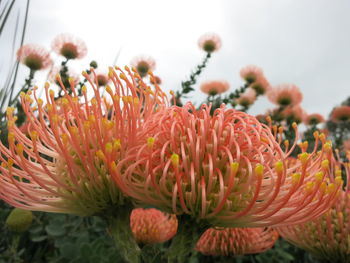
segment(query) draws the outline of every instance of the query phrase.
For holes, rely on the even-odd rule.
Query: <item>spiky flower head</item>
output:
[[[278,238],[278,232],[270,228],[224,228],[220,229],[210,228],[204,232],[197,243],[196,248],[198,251],[205,255],[216,256],[231,256],[240,255],[261,253],[270,249],[275,243]]]
[[[228,82],[226,81],[221,80],[216,80],[214,81],[209,81],[203,82],[200,86],[201,91],[209,95],[215,95],[223,93],[229,90],[230,86]]]
[[[237,100],[237,103],[242,106],[245,107],[247,107],[251,105],[255,102],[256,98],[256,94],[255,90],[249,88],[243,93],[240,96]]]
[[[25,209],[52,212],[72,213],[82,215],[92,215],[101,213],[107,209],[115,207],[124,200],[108,171],[113,169],[116,163],[133,144],[136,135],[145,120],[163,106],[165,102],[165,94],[159,89],[153,90],[127,68],[127,74],[119,68],[110,68],[109,75],[114,87],[106,86],[107,98],[99,96],[98,88],[86,72],[82,73],[89,81],[94,97],[89,101],[86,87],[82,87],[83,99],[79,98],[72,81],[71,85],[72,95],[69,95],[61,81],[62,88],[65,92],[64,97],[56,101],[54,91],[50,89],[49,84],[45,84],[46,104],[41,99],[37,97],[36,90],[21,94],[22,106],[27,117],[29,137],[23,133],[15,124],[14,108],[8,108],[7,112],[8,122],[8,148],[0,142],[1,159],[0,174],[0,198],[13,206]]]
[[[284,119],[290,120],[293,122],[300,123],[304,120],[307,113],[305,111],[300,105],[295,105],[293,106],[287,106],[281,113]]]
[[[265,79],[262,69],[254,65],[249,65],[247,66],[246,66],[240,70],[240,74],[241,78],[245,80],[247,83],[252,84],[257,81],[260,80],[262,80],[261,81]]]
[[[38,45],[32,44],[26,44],[21,47],[17,52],[17,60],[26,66],[30,69],[34,71],[38,70],[42,70],[48,68],[52,63],[49,52],[43,47]]]
[[[143,77],[147,76],[148,73],[154,71],[156,64],[155,60],[151,57],[147,56],[140,56],[133,58],[131,62],[131,66],[133,66],[136,70],[139,75],[143,78]]]
[[[312,113],[314,114],[310,114],[306,115],[306,116],[303,121],[306,125],[315,125],[325,122],[325,119],[321,114],[317,113]]]
[[[102,87],[108,85],[110,81],[107,74],[102,73],[98,73],[98,75],[97,73],[94,81],[97,83],[97,86]]]
[[[198,42],[198,46],[203,50],[208,53],[211,53],[219,50],[220,49],[222,44],[221,39],[216,33],[206,33],[199,38]]]
[[[59,55],[61,55],[67,59],[81,59],[85,57],[87,53],[87,48],[85,42],[79,38],[67,33],[66,33],[56,36],[53,41],[51,45],[53,50]]]
[[[192,104],[188,103],[183,107],[174,106],[161,111],[151,117],[145,125],[142,136],[137,136],[138,140],[133,148],[129,150],[124,159],[120,161],[113,176],[123,190],[139,202],[151,205],[169,213],[186,214],[198,221],[203,221],[215,226],[234,227],[255,227],[302,222],[316,217],[327,210],[333,202],[342,183],[328,183],[328,177],[332,171],[325,165],[331,162],[332,153],[331,144],[315,132],[316,146],[321,138],[322,150],[316,154],[316,147],[312,153],[304,152],[300,154],[298,163],[291,167],[286,167],[286,159],[294,149],[295,144],[289,149],[287,141],[284,153],[279,144],[284,129],[273,128],[275,136],[271,133],[270,127],[260,123],[255,117],[223,106],[215,111],[211,117],[210,108],[204,104],[198,112]],[[297,124],[292,125],[297,130]]]
[[[331,120],[334,122],[345,122],[350,121],[350,106],[341,106],[334,108],[331,114]]]
[[[269,100],[273,103],[280,106],[292,106],[300,104],[302,100],[303,96],[300,90],[296,85],[292,84],[283,84],[275,87],[270,90],[267,94]]]
[[[142,244],[149,244],[162,243],[167,241],[175,235],[177,231],[177,222],[176,215],[172,215],[164,213],[154,208],[146,209],[141,208],[137,208],[132,211],[130,218],[130,224],[132,231],[137,243]]]
[[[317,219],[300,224],[281,227],[277,228],[282,237],[292,244],[305,250],[314,255],[315,257],[328,262],[348,262],[350,255],[350,196],[349,191],[342,191],[338,196],[337,200],[331,209]]]

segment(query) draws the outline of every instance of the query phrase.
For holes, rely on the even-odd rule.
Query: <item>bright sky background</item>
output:
[[[293,83],[299,86],[304,94],[303,106],[308,113],[319,112],[327,116],[332,108],[350,95],[350,34],[350,0],[241,0],[237,1],[181,0],[172,1],[160,0],[89,1],[85,0],[31,0],[26,38],[24,43],[38,43],[49,48],[52,39],[59,33],[69,32],[83,39],[89,48],[87,59],[71,64],[78,72],[86,68],[91,60],[96,59],[102,69],[112,64],[117,53],[121,48],[121,53],[117,64],[121,66],[128,64],[133,57],[142,54],[154,57],[157,63],[156,74],[162,78],[164,90],[175,90],[180,88],[180,83],[201,60],[204,54],[197,46],[197,40],[205,32],[215,32],[221,36],[223,44],[222,49],[214,55],[199,81],[215,79],[226,79],[231,85],[231,90],[243,84],[239,77],[240,68],[251,63],[261,67],[271,84]],[[273,106],[264,98],[260,98],[249,113],[263,113],[267,108]],[[194,101],[202,101],[205,97],[199,91],[192,94]]]

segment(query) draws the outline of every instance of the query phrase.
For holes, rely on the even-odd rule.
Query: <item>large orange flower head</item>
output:
[[[341,106],[334,108],[331,114],[331,120],[334,122],[346,122],[350,121],[350,106]]]
[[[317,124],[325,122],[325,118],[320,114],[318,113],[314,113],[312,114],[307,114],[304,118],[303,122],[305,123],[303,124],[310,125],[317,125]]]
[[[1,159],[0,174],[0,198],[13,206],[24,209],[54,212],[70,213],[82,215],[92,215],[101,213],[107,209],[116,207],[123,198],[117,187],[113,181],[109,172],[110,166],[123,157],[127,149],[132,146],[138,132],[144,121],[158,109],[165,105],[165,94],[156,86],[153,90],[126,67],[126,73],[119,68],[110,68],[109,77],[114,87],[106,86],[107,97],[101,97],[98,91],[98,86],[86,72],[82,74],[89,80],[93,95],[93,99],[88,99],[87,87],[82,88],[83,98],[79,98],[71,80],[72,95],[69,95],[61,81],[62,88],[65,92],[64,97],[56,101],[54,91],[50,89],[49,84],[45,84],[46,103],[41,99],[37,97],[36,90],[21,94],[22,106],[27,117],[27,131],[22,132],[15,124],[14,109],[9,108],[7,112],[8,122],[8,148],[0,143]]]
[[[275,87],[269,90],[267,94],[269,100],[273,103],[280,106],[292,106],[300,104],[302,100],[303,96],[300,90],[296,85],[292,84],[283,84]]]
[[[349,191],[343,191],[338,196],[337,200],[331,209],[317,219],[301,224],[286,226],[278,228],[278,230],[282,237],[291,243],[313,254],[317,258],[331,262],[349,262],[350,254],[350,195]]]
[[[137,208],[132,211],[130,218],[130,223],[132,231],[137,243],[142,244],[149,244],[162,243],[167,241],[175,235],[177,231],[177,222],[176,215],[172,215],[166,214],[158,210],[153,208],[147,209]]]
[[[206,230],[197,243],[196,249],[205,255],[218,256],[231,256],[240,255],[261,253],[270,249],[275,243],[278,238],[278,232],[270,228],[227,228],[219,229],[211,228]]]
[[[260,123],[256,118],[245,113],[223,107],[216,110],[211,117],[210,106],[203,105],[199,111],[189,102],[183,107],[172,106],[161,111],[149,118],[135,144],[118,164],[113,174],[116,181],[125,192],[140,202],[151,205],[169,213],[188,215],[198,221],[206,222],[210,225],[228,227],[257,227],[302,222],[314,218],[327,210],[334,200],[341,186],[341,181],[329,182],[328,176],[333,173],[331,169],[332,155],[331,143],[325,140],[324,135],[315,134],[316,146],[321,139],[323,149],[317,153],[315,148],[312,153],[302,152],[296,165],[289,168],[286,164],[286,159],[294,149],[295,145],[283,152],[279,144],[283,129],[274,129],[276,135],[272,135],[270,127]],[[293,127],[297,129],[296,123]]]
[[[21,47],[17,52],[17,60],[32,70],[42,70],[48,68],[51,64],[52,66],[52,61],[49,53],[45,48],[38,45],[30,44],[26,44]]]
[[[70,34],[64,33],[66,34],[61,34],[55,37],[55,39],[53,40],[51,45],[53,50],[59,55],[63,56],[67,59],[81,59],[85,57],[87,53],[87,48],[85,42],[79,38],[76,37]]]
[[[222,44],[221,39],[218,34],[212,33],[206,33],[199,38],[198,43],[199,47],[203,50],[208,53],[211,53],[219,50],[220,49]]]

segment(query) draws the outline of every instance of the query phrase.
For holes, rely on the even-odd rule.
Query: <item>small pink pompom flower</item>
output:
[[[146,76],[147,76],[148,73],[154,71],[156,64],[155,60],[151,57],[142,56],[138,56],[138,57],[133,58],[131,62],[131,66],[135,68],[137,72],[142,78]]]
[[[175,235],[177,231],[177,222],[176,215],[172,215],[166,214],[154,208],[146,209],[141,208],[137,208],[132,211],[130,218],[130,223],[131,229],[136,240],[140,244],[149,244],[162,243],[167,241]]]
[[[220,49],[222,44],[221,39],[217,34],[213,33],[206,33],[199,38],[198,43],[199,47],[203,50],[208,53],[211,53],[219,50]]]
[[[51,45],[53,50],[58,54],[63,56],[67,59],[81,59],[85,57],[87,53],[87,49],[86,45],[84,41],[70,34],[65,33],[67,34],[61,34],[55,37]]]
[[[207,82],[203,82],[200,86],[201,91],[209,95],[213,95],[212,96],[226,92],[230,87],[229,83],[226,81],[205,81]]]
[[[17,52],[17,60],[19,61],[30,69],[34,71],[38,70],[42,70],[47,68],[52,65],[52,61],[49,53],[45,48],[38,45],[30,44],[26,44],[21,47]]]
[[[280,106],[292,106],[300,104],[302,100],[303,96],[300,90],[296,85],[290,84],[283,84],[275,87],[270,90],[267,95],[269,100],[273,103]]]
[[[204,232],[197,243],[196,248],[198,251],[205,255],[216,256],[231,256],[240,255],[261,253],[270,249],[276,242],[279,236],[278,232],[270,228],[227,228],[219,229],[211,228]]]
[[[346,122],[350,121],[350,106],[341,106],[334,108],[331,114],[331,120],[334,122]]]
[[[248,65],[240,70],[240,74],[241,78],[245,80],[247,83],[251,84],[259,80],[264,80],[265,78],[262,69],[254,65]]]
[[[307,125],[317,125],[317,124],[325,122],[325,118],[320,114],[318,113],[314,113],[312,114],[308,114],[304,119],[304,123]]]
[[[305,118],[306,114],[305,110],[299,105],[295,105],[293,106],[289,106],[284,109],[281,114],[286,119],[288,119],[297,123],[301,123]]]

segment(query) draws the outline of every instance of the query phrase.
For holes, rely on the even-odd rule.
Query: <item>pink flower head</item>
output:
[[[266,77],[260,77],[249,86],[251,89],[255,90],[256,94],[258,95],[262,95],[266,93],[270,90],[270,86],[269,82],[264,78]]]
[[[256,66],[252,65],[248,65],[240,70],[240,74],[241,78],[245,80],[247,83],[251,84],[259,80],[262,81],[265,79],[262,69]]]
[[[209,95],[215,95],[223,93],[229,90],[230,86],[228,82],[226,81],[207,81],[203,83],[200,86],[201,91]]]
[[[255,90],[251,89],[247,89],[244,93],[243,92],[237,100],[237,103],[242,106],[245,107],[247,107],[251,105],[255,102],[256,98],[256,94]]]
[[[342,191],[338,196],[337,200],[331,209],[316,219],[300,224],[286,226],[278,228],[277,229],[283,238],[294,245],[307,251],[312,254],[317,258],[326,262],[348,262],[350,255],[350,219],[349,221],[350,213],[350,195],[348,191]]]
[[[162,83],[162,81],[160,77],[158,76],[153,76],[155,77],[151,79],[151,83],[154,84],[161,85]]]
[[[282,116],[286,119],[288,119],[297,123],[301,123],[304,118],[305,120],[306,113],[304,109],[299,105],[294,105],[296,106],[289,106],[285,108],[282,112]]]
[[[40,70],[45,69],[52,65],[52,61],[49,53],[45,48],[38,45],[30,44],[26,44],[21,47],[17,52],[17,60],[32,70]]]
[[[61,34],[57,36],[56,36],[54,40],[52,42],[52,49],[58,54],[63,56],[67,59],[81,59],[86,56],[87,52],[87,48],[85,42],[82,40],[72,35],[68,34]]]
[[[323,116],[321,114],[317,113],[312,113],[314,114],[308,114],[304,119],[304,123],[307,125],[317,125],[317,124],[325,122],[325,120]]]
[[[155,60],[151,57],[141,56],[137,57],[135,57],[131,62],[131,64],[136,70],[138,74],[142,77],[148,76],[147,75],[148,73],[154,71],[156,64]]]
[[[203,50],[208,53],[211,53],[219,50],[220,49],[222,44],[221,39],[217,34],[213,33],[206,33],[199,38],[198,43],[199,47]]]
[[[286,160],[296,145],[283,151],[278,142],[283,131],[280,129],[276,130],[277,140],[271,132],[271,128],[261,123],[253,116],[222,106],[211,115],[209,106],[203,104],[199,112],[190,102],[182,107],[173,106],[160,111],[148,119],[141,134],[137,138],[135,145],[118,164],[113,177],[124,192],[140,202],[157,207],[163,211],[180,215],[185,213],[198,222],[202,220],[214,226],[233,227],[259,227],[302,222],[316,217],[327,210],[332,204],[342,184],[329,182],[330,170],[325,168],[325,162],[332,163],[332,150],[331,143],[325,140],[324,135],[315,134],[316,141],[314,150],[310,153],[304,152],[300,154],[298,163],[292,167],[286,166]],[[316,150],[321,139],[322,149],[318,154]],[[294,123],[293,127],[297,133],[297,125]]]
[[[350,106],[341,106],[334,108],[331,114],[331,120],[334,122],[345,122],[350,121]]]
[[[96,76],[95,81],[99,87],[105,86],[109,84],[110,81],[107,74],[100,73],[96,74]]]
[[[49,83],[45,85],[46,104],[36,95],[36,89],[25,94],[21,93],[22,106],[27,117],[29,137],[23,133],[15,124],[14,108],[8,108],[7,114],[8,120],[8,148],[0,142],[0,175],[0,198],[13,206],[26,210],[69,213],[83,215],[92,215],[103,212],[111,207],[115,208],[119,203],[122,197],[109,172],[124,154],[127,149],[133,145],[137,131],[141,129],[144,121],[166,104],[165,93],[159,89],[153,90],[126,67],[126,73],[119,68],[110,68],[109,75],[114,87],[107,86],[106,90],[110,103],[100,96],[97,85],[86,72],[82,74],[90,83],[94,96],[90,101],[87,97],[87,86],[82,88],[83,97],[79,98],[72,82],[71,84],[72,95],[70,95],[60,80],[61,87],[66,93],[60,100],[56,100],[54,91],[49,89]]]
[[[137,208],[132,211],[130,218],[130,224],[132,231],[137,243],[142,244],[149,244],[162,243],[167,241],[175,235],[177,231],[177,222],[176,215],[172,215],[166,214],[154,208],[146,209],[141,208]]]
[[[196,249],[204,255],[217,256],[229,256],[251,254],[261,253],[270,249],[275,243],[278,238],[278,232],[270,228],[226,228],[220,229],[210,228],[202,235],[197,243]]]
[[[280,106],[284,106],[297,105],[301,103],[303,96],[300,90],[296,85],[290,84],[282,84],[270,90],[267,95],[269,100],[273,103]]]

